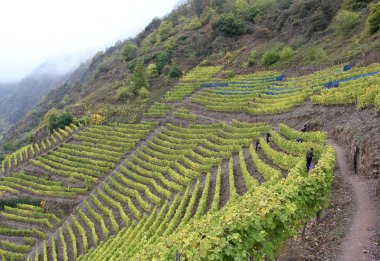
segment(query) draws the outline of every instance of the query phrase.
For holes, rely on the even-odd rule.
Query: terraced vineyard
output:
[[[346,91],[361,101],[361,95],[368,95],[364,103],[370,105],[376,101],[378,77],[374,72],[379,69],[378,64],[340,73],[333,68],[302,77],[285,79],[277,71],[238,76],[230,80],[212,78],[222,67],[198,67],[184,76],[179,84],[144,113],[144,122],[132,124],[111,123],[99,126],[72,126],[58,131],[41,143],[24,148],[4,160],[0,182],[0,200],[8,200],[0,211],[0,255],[3,260],[150,260],[174,260],[176,252],[190,260],[224,260],[232,257],[261,259],[277,257],[287,239],[291,238],[303,224],[325,206],[328,201],[335,163],[334,150],[325,144],[327,132],[299,132],[280,122],[271,126],[264,121],[258,122],[254,116],[287,112],[309,100],[319,104],[329,104],[327,96]],[[250,117],[247,122],[218,120],[199,114],[200,108],[205,111],[239,114],[243,113]],[[309,147],[314,148],[317,163],[308,174],[304,156]],[[342,87],[323,91],[326,83],[340,80]],[[270,141],[266,142],[267,132],[271,135]],[[303,142],[295,142],[295,138],[302,138]]]

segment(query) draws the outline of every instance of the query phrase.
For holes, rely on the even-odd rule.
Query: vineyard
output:
[[[213,78],[223,68],[219,66],[197,67],[183,76],[179,83],[146,111],[142,122],[126,124],[116,123],[87,126],[73,124],[63,129],[58,129],[39,143],[27,146],[11,154],[3,161],[0,182],[0,258],[4,260],[174,260],[177,254],[189,260],[238,260],[274,258],[280,254],[287,240],[293,237],[302,226],[328,204],[335,164],[335,151],[325,142],[329,135],[322,131],[301,132],[281,122],[271,125],[254,117],[289,112],[309,101],[316,105],[354,104],[360,109],[370,106],[380,109],[380,65],[374,64],[370,66],[343,71],[332,68],[304,76],[292,78],[275,71],[261,72],[249,75],[238,75],[231,79]],[[246,114],[249,121],[217,120],[198,112]],[[307,172],[305,155],[310,148],[314,148],[314,158],[311,171]]]

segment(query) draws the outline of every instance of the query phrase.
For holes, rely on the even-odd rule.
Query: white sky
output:
[[[136,35],[156,16],[161,17],[169,13],[179,0],[75,0],[1,0],[0,5],[0,82],[16,81],[25,76],[42,63],[50,59],[68,56],[82,59],[87,56],[114,44],[118,40],[123,40]]]

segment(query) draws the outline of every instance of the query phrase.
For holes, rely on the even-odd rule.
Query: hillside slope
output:
[[[296,253],[300,259],[322,259],[337,260],[341,254],[343,238],[347,238],[352,219],[350,208],[364,205],[355,201],[357,188],[351,195],[337,184],[347,173],[338,173],[332,141],[340,143],[351,166],[346,163],[340,169],[349,168],[368,182],[357,182],[367,199],[374,200],[374,186],[379,174],[380,125],[378,115],[380,108],[380,85],[379,32],[368,32],[367,18],[377,13],[375,7],[368,7],[369,1],[219,1],[195,0],[180,3],[165,19],[153,19],[146,29],[134,39],[118,43],[95,56],[86,67],[77,70],[65,84],[53,91],[4,138],[2,143],[13,142],[33,129],[33,142],[14,152],[9,152],[3,160],[0,179],[0,255],[2,259],[57,260],[172,260],[179,256],[191,260],[259,260],[294,257],[285,251],[304,243],[306,252]],[[355,245],[355,254],[364,254],[365,260],[379,260],[377,226],[365,229],[360,225],[354,239],[363,238],[370,246]],[[340,35],[337,27],[338,13],[342,11],[354,20],[348,34]],[[52,119],[62,112],[76,117],[61,127],[50,128]],[[312,147],[314,152],[310,170],[307,169],[305,155]],[[342,149],[338,147],[339,166],[344,160]],[[371,227],[375,219],[379,209],[374,209],[371,213]],[[304,225],[307,236],[316,234],[319,238],[302,238]],[[316,224],[313,220],[316,216],[323,221]],[[363,35],[359,38],[353,34],[361,31]]]
[[[27,205],[43,200],[50,222],[45,224],[45,228],[33,227],[48,237],[47,241],[37,239],[34,244],[26,246],[31,257],[43,257],[74,260],[84,254],[80,259],[93,260],[121,256],[135,260],[145,260],[164,255],[169,261],[177,248],[182,255],[189,257],[190,253],[208,257],[211,252],[220,257],[237,256],[247,252],[258,260],[264,256],[278,255],[283,243],[296,232],[292,227],[299,227],[326,204],[329,197],[334,161],[333,151],[322,143],[328,134],[333,136],[337,129],[349,127],[352,122],[373,116],[368,109],[361,112],[351,106],[331,108],[311,104],[309,99],[315,103],[329,74],[337,81],[350,80],[340,88],[321,91],[327,96],[361,86],[365,98],[372,85],[368,84],[379,79],[379,74],[370,74],[380,70],[379,63],[368,67],[355,69],[345,72],[333,68],[313,74],[276,82],[279,73],[274,71],[237,76],[231,81],[210,78],[222,67],[198,67],[184,77],[176,87],[165,94],[161,102],[155,104],[143,115],[144,121],[139,124],[114,123],[84,127],[72,125],[64,130],[59,130],[41,143],[9,158],[3,168],[8,176],[0,181],[3,199],[28,198]],[[206,250],[197,246],[201,235],[218,233],[221,224],[212,221],[229,220],[229,231],[219,237],[238,236],[237,242],[248,242],[240,228],[242,223],[250,227],[253,221],[257,224],[261,218],[266,236],[256,238],[257,243],[242,246],[225,242],[230,250],[225,252],[211,242]],[[2,215],[7,218],[4,224],[8,227],[19,218],[11,213],[23,214],[25,208],[42,211],[24,204],[6,208]],[[316,163],[311,174],[305,176],[304,152],[312,146],[315,150]],[[256,216],[257,210],[273,213],[276,226],[280,226],[281,236],[277,234],[278,228],[266,227],[268,217],[264,214]],[[317,128],[328,132],[300,132],[285,126],[282,121],[299,129],[306,121],[308,128]],[[279,199],[285,206],[299,202],[295,216],[286,208],[279,210]],[[272,127],[269,144],[262,137]],[[275,249],[263,247],[266,241],[279,246]],[[326,122],[335,115],[340,115],[339,121]],[[341,98],[335,102],[344,104],[352,102]],[[373,122],[372,131],[378,131],[379,125]],[[7,250],[5,257],[18,256]],[[295,137],[302,137],[303,143],[294,142]],[[257,140],[261,150],[255,150]],[[255,227],[249,235],[258,233]],[[201,217],[210,210],[209,216]],[[307,81],[308,87],[301,87]],[[291,188],[294,194],[288,195]],[[311,200],[302,203],[302,199]]]
[[[55,108],[68,111],[78,118],[98,114],[106,117],[108,121],[127,121],[141,118],[141,112],[161,96],[165,90],[174,86],[176,79],[169,76],[169,71],[173,67],[185,72],[202,62],[205,65],[223,65],[225,70],[220,73],[226,78],[236,73],[247,73],[265,69],[277,69],[292,74],[304,74],[339,63],[348,63],[363,65],[378,61],[379,47],[378,34],[366,35],[366,20],[370,12],[367,0],[323,1],[310,0],[300,1],[236,1],[193,0],[178,4],[168,16],[162,19],[156,18],[134,39],[117,43],[103,52],[98,53],[92,60],[88,68],[80,68],[67,83],[48,95],[44,101],[30,113],[6,135],[0,144],[13,143],[32,130],[36,131],[37,124],[50,109]],[[150,64],[158,69],[152,75],[148,75],[150,95],[144,100],[129,94],[134,66],[138,58],[143,58],[146,70]],[[346,27],[337,27],[336,14],[343,10],[350,12],[348,20],[343,20],[342,24],[349,23]],[[264,62],[264,54],[270,50],[277,52],[273,61]],[[237,28],[224,26],[223,21],[234,24]],[[38,131],[35,141],[42,135]],[[229,21],[231,13],[235,18]],[[75,76],[83,73],[83,77]]]

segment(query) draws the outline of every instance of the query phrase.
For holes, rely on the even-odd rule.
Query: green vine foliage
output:
[[[300,160],[295,167],[290,170],[288,178],[275,183],[269,183],[250,191],[245,195],[227,205],[223,210],[205,216],[201,219],[189,223],[176,233],[167,238],[163,238],[158,245],[152,246],[148,244],[143,247],[136,260],[173,260],[177,249],[186,260],[233,260],[246,260],[250,256],[257,260],[263,260],[267,258],[273,258],[279,254],[287,239],[291,238],[307,219],[312,217],[323,207],[327,204],[333,178],[333,171],[335,164],[335,151],[330,147],[326,147],[318,163],[310,173],[306,174],[304,158]]]

